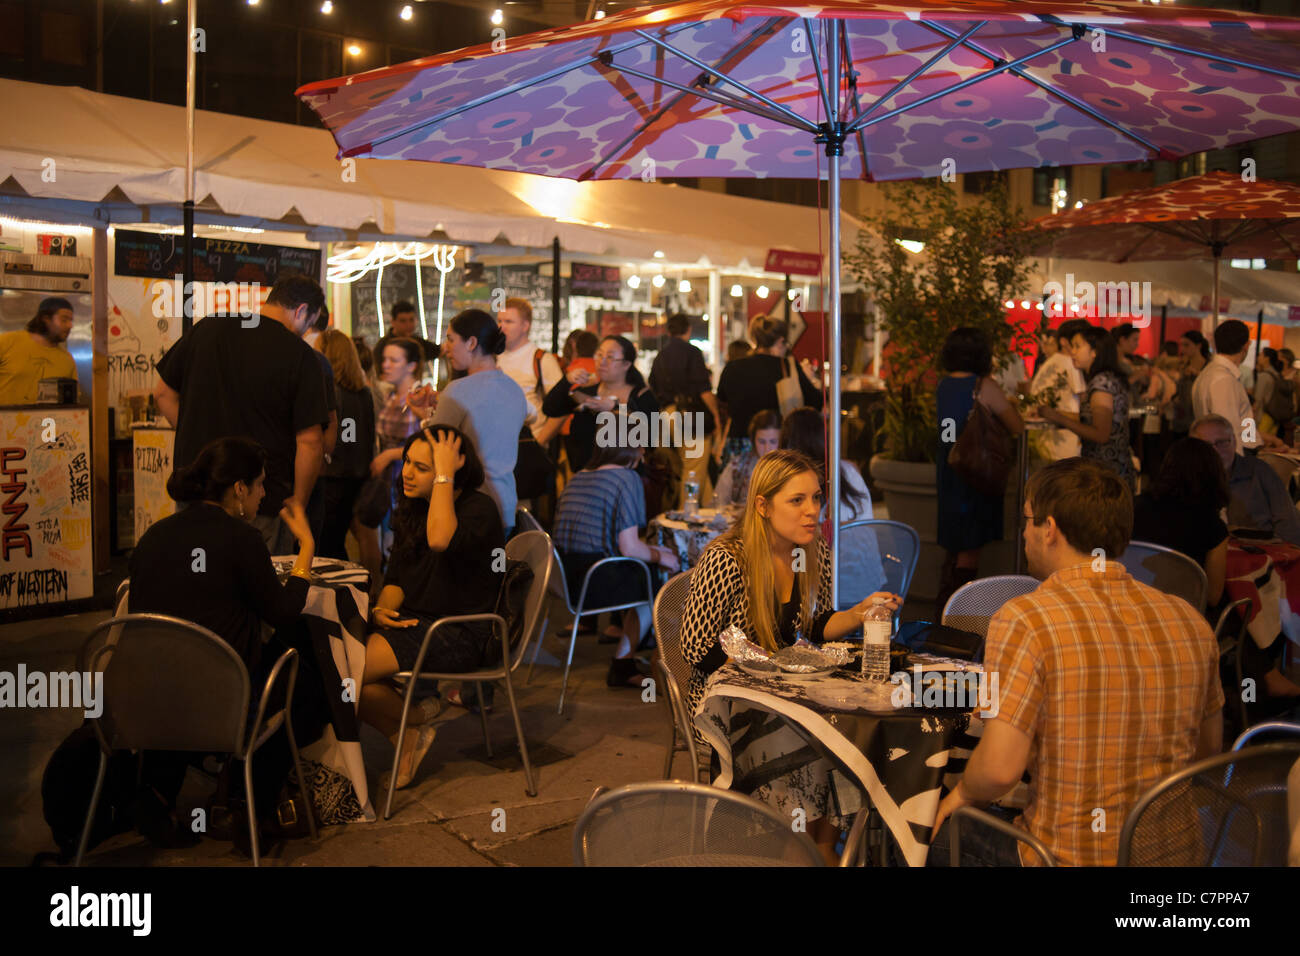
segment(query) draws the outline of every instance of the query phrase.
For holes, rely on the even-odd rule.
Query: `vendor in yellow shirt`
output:
[[[30,404],[37,401],[39,380],[46,378],[77,378],[74,360],[64,345],[71,331],[75,317],[70,302],[63,297],[49,297],[41,301],[35,316],[24,329],[0,335],[0,406]]]

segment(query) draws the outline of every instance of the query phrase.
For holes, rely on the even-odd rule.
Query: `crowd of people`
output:
[[[637,369],[637,346],[623,336],[574,331],[558,356],[532,344],[530,304],[512,298],[496,316],[472,308],[455,315],[437,346],[416,338],[411,305],[395,304],[389,333],[372,347],[329,327],[323,294],[314,280],[294,275],[276,283],[256,324],[213,315],[195,326],[160,360],[155,398],[177,429],[174,472],[167,487],[180,508],[144,533],[131,560],[130,610],[183,616],[226,638],[258,681],[303,610],[314,556],[355,557],[372,570],[373,596],[357,715],[393,742],[397,787],[414,780],[444,704],[489,709],[493,701],[444,686],[417,703],[399,740],[402,701],[393,676],[410,669],[433,620],[497,609],[502,578],[495,560],[526,506],[551,533],[574,604],[587,571],[606,556],[633,557],[668,576],[682,569],[677,551],[646,540],[649,520],[681,506],[688,474],[714,483],[703,499],[731,516],[729,528],[703,551],[692,572],[679,640],[693,674],[685,693],[693,712],[710,675],[725,663],[719,635],[733,624],[766,650],[850,636],[873,604],[896,610],[903,599],[887,590],[879,545],[869,527],[842,530],[838,607],[831,600],[825,419],[819,370],[788,358],[788,330],[781,320],[760,315],[749,326],[754,351],[728,359],[715,389],[685,316],[673,316],[648,378]],[[1300,543],[1298,512],[1283,481],[1254,449],[1279,447],[1295,419],[1293,373],[1266,352],[1251,397],[1235,373],[1245,355],[1236,322],[1219,326],[1213,355],[1195,332],[1153,364],[1136,355],[1134,329],[1110,332],[1073,320],[1043,337],[1041,359],[1018,401],[993,378],[991,344],[975,329],[957,329],[944,344],[938,418],[965,425],[978,403],[1015,436],[1032,413],[1057,427],[1042,444],[1056,460],[1033,475],[1022,519],[1030,569],[1045,583],[998,611],[989,629],[985,665],[1001,675],[1000,719],[989,721],[960,785],[939,806],[932,860],[944,851],[947,816],[959,805],[992,801],[1030,773],[1030,800],[1020,820],[1065,863],[1113,863],[1118,823],[1098,834],[1085,818],[1097,806],[1119,821],[1150,782],[1223,743],[1217,652],[1205,615],[1132,579],[1116,559],[1095,572],[1095,553],[1118,556],[1132,539],[1166,543],[1205,568],[1211,615],[1226,602],[1225,559],[1229,527]],[[980,493],[948,462],[951,438],[940,443],[938,541],[947,552],[943,583],[948,590],[978,576],[981,548],[1003,536],[1003,496]],[[756,784],[755,795],[780,808],[803,807],[813,839],[828,857],[859,796],[836,789],[830,765],[803,760]],[[606,680],[611,688],[640,687],[651,627],[649,601],[616,614],[599,636],[614,647]],[[487,626],[461,625],[436,631],[423,666],[445,673],[474,671],[500,653]],[[705,442],[609,442],[601,415],[665,412],[697,416]],[[189,839],[170,815],[185,763],[160,754],[144,775],[155,813],[147,831],[159,842]],[[589,585],[611,604],[649,599],[641,570],[617,563]],[[853,463],[841,462],[839,484],[843,525],[874,516],[868,484]],[[1148,404],[1160,421],[1145,461],[1132,455],[1129,408]],[[267,807],[289,768],[287,747],[259,759],[258,804]],[[1014,844],[975,840],[967,852],[980,862],[1019,863]],[[1264,688],[1280,700],[1298,693],[1273,656],[1263,655]],[[1127,688],[1134,661],[1164,679],[1139,704]],[[270,556],[296,554],[287,580],[276,577]],[[432,362],[445,362],[451,379],[435,390]],[[194,548],[204,552],[203,575],[195,574]],[[278,629],[268,651],[261,626]]]

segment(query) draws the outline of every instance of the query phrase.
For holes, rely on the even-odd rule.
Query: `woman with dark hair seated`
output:
[[[1217,619],[1217,610],[1224,592],[1229,529],[1219,515],[1228,504],[1229,496],[1224,470],[1212,445],[1198,439],[1184,438],[1173,443],[1167,451],[1150,490],[1135,498],[1132,540],[1149,542],[1171,548],[1188,556],[1205,570],[1208,584],[1206,613],[1212,621]]]
[[[780,447],[781,419],[778,411],[766,409],[753,414],[748,429],[751,447],[731,457],[718,479],[714,501],[714,508],[724,508],[731,505],[744,505],[747,500],[748,486],[751,474],[759,458]]]
[[[635,345],[623,336],[610,335],[601,340],[595,355],[596,374],[592,375],[583,367],[572,365],[564,378],[553,387],[543,401],[542,413],[552,419],[572,415],[569,433],[565,439],[565,449],[571,469],[575,472],[583,470],[597,449],[597,437],[603,421],[600,415],[621,410],[648,414],[660,411],[659,403],[634,364],[638,354]]]
[[[640,537],[642,527],[647,523],[643,484],[636,471],[643,449],[628,446],[597,447],[584,469],[573,476],[560,497],[556,514],[554,540],[563,565],[570,599],[576,607],[585,573],[600,559],[622,555],[660,565],[671,572],[678,571],[678,557],[668,548],[646,544]],[[620,641],[606,679],[609,686],[639,686],[641,677],[633,655],[650,625],[650,606],[646,605],[623,612],[621,630],[611,635]],[[588,591],[588,600],[610,605],[636,600],[645,593],[645,574],[626,563],[597,570]]]
[[[174,514],[157,521],[142,535],[130,558],[129,612],[170,615],[205,627],[229,643],[249,670],[253,692],[250,713],[254,713],[266,673],[285,648],[277,640],[263,648],[262,624],[279,629],[295,624],[304,609],[315,546],[304,510],[293,498],[288,499],[278,515],[299,542],[299,552],[289,578],[281,585],[261,534],[251,523],[264,496],[266,452],[254,441],[240,437],[228,437],[209,442],[190,466],[175,470],[166,483],[169,495],[183,506]],[[155,753],[146,760],[141,829],[158,845],[192,845],[193,833],[170,818],[190,757],[186,754]],[[269,816],[291,761],[286,739],[278,732],[260,751],[254,765],[255,803]],[[298,690],[310,694],[309,681],[299,679]],[[296,697],[295,713],[303,709]]]
[[[358,715],[391,739],[397,748],[403,697],[390,680],[399,671],[411,671],[428,627],[441,617],[495,612],[503,574],[500,565],[494,568],[494,555],[504,548],[504,531],[496,502],[482,490],[485,471],[472,441],[457,428],[436,424],[413,435],[405,444],[402,471],[402,497],[394,522],[395,543],[382,591],[374,608]],[[434,635],[420,669],[427,671],[465,672],[477,669],[500,648],[490,622],[443,626]],[[433,741],[436,707],[428,700],[408,715],[406,739],[401,742],[396,787],[407,786]]]

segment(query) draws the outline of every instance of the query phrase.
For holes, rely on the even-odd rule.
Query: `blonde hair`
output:
[[[759,459],[750,478],[745,513],[714,545],[728,550],[741,566],[749,596],[749,618],[755,632],[749,636],[770,653],[779,648],[777,610],[781,602],[772,565],[770,520],[759,513],[756,502],[761,497],[768,504],[790,480],[803,473],[818,474],[815,464],[801,453],[786,448],[770,453]],[[802,611],[801,618],[806,628],[812,620],[821,578],[821,553],[815,540],[805,557],[802,571],[796,571]]]
[[[350,391],[356,391],[367,387],[367,381],[355,345],[349,336],[337,329],[329,328],[322,332],[317,340],[316,347],[330,362],[337,385]]]

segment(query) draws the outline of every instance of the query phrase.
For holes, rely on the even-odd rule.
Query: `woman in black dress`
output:
[[[395,543],[383,589],[374,608],[358,715],[391,739],[396,748],[403,698],[389,680],[396,672],[412,670],[427,628],[441,617],[495,612],[503,574],[504,530],[496,503],[481,490],[485,471],[472,442],[459,429],[436,424],[417,433],[406,441],[401,472],[403,497],[394,520]],[[466,672],[480,668],[493,651],[494,631],[488,622],[444,626],[435,633],[420,669],[427,671]],[[435,708],[424,707],[409,714],[406,738],[402,743],[396,786],[408,785],[433,740]]]
[[[937,609],[941,612],[951,594],[978,576],[980,550],[989,542],[1003,540],[1004,496],[984,494],[967,484],[948,464],[948,456],[967,421],[976,400],[995,415],[1014,437],[1023,432],[1023,420],[991,376],[992,360],[989,338],[976,327],[960,327],[951,332],[942,348],[941,363],[948,374],[937,384],[936,405],[940,437],[936,461],[938,503],[937,540],[947,553],[941,570]]]

